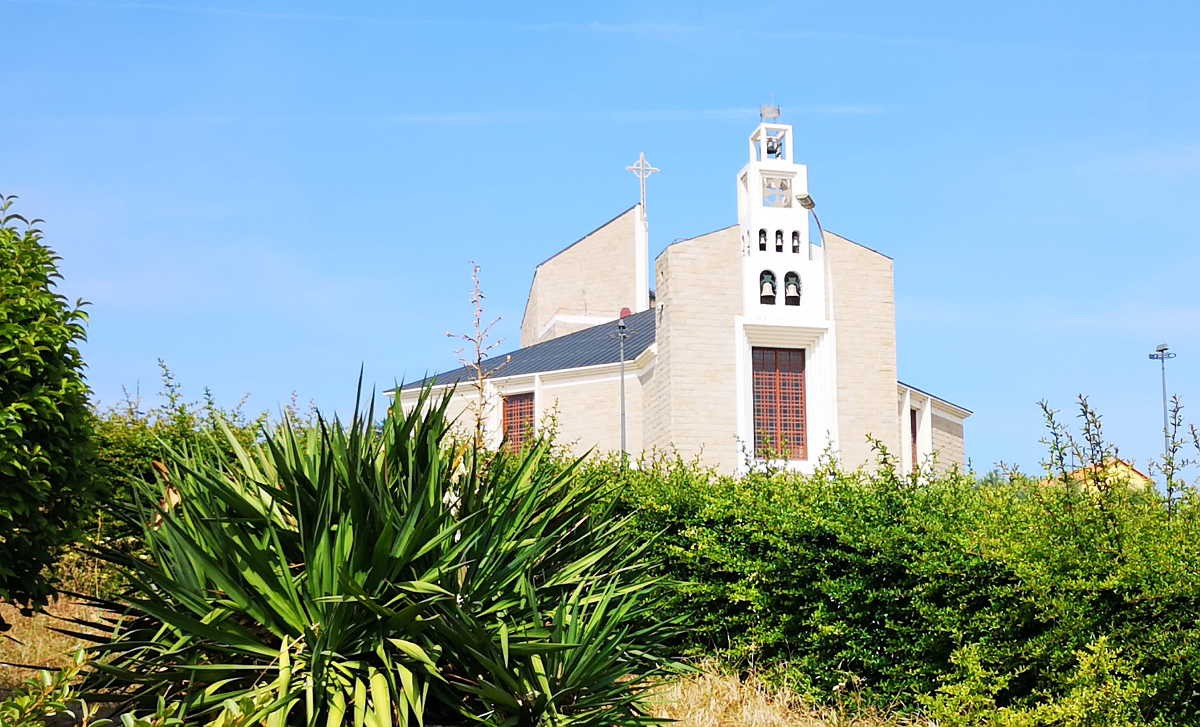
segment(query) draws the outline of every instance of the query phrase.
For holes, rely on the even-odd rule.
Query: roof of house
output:
[[[1109,483],[1115,483],[1119,482],[1137,489],[1143,489],[1153,487],[1154,483],[1152,479],[1126,460],[1115,457],[1105,458],[1100,464],[1086,465],[1067,473],[1065,477],[1071,481],[1089,486],[1098,482]],[[1042,480],[1041,484],[1059,482],[1063,479],[1060,474]]]
[[[620,359],[614,320],[486,359],[481,365],[491,378],[497,378],[615,363]],[[625,361],[634,360],[655,341],[655,310],[651,308],[626,317],[628,336],[625,343]],[[445,385],[471,380],[476,375],[473,367],[464,366],[401,385],[398,390],[411,390],[428,384]]]
[[[919,387],[907,383],[903,381],[897,381],[898,385],[913,390],[937,400],[968,413],[968,415],[974,413],[973,411]]]

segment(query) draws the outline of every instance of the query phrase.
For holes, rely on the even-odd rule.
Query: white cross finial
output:
[[[643,219],[646,215],[646,179],[654,173],[660,172],[661,170],[649,164],[643,151],[637,161],[626,169],[639,178],[640,194],[640,201],[642,209]]]

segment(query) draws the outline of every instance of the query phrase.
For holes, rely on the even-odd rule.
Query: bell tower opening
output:
[[[803,203],[808,197],[807,167],[795,160],[796,146],[793,126],[780,122],[780,109],[776,106],[763,106],[760,121],[747,140],[747,162],[737,175],[739,219],[744,245],[743,285],[745,310],[776,311],[772,315],[794,317],[806,308],[800,294],[800,280],[817,281],[824,271],[811,269],[811,242],[808,212]],[[762,271],[773,271],[769,281],[763,278]],[[770,307],[777,301],[788,306]],[[785,270],[794,275],[789,279],[784,276]]]

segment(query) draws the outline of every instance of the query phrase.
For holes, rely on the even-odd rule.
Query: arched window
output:
[[[760,251],[766,251],[767,245],[767,231],[764,229],[760,229],[759,232],[758,242]]]
[[[784,236],[782,230],[775,230],[775,244],[776,252],[783,252]]]
[[[765,270],[760,273],[760,303],[772,305],[776,303],[776,279],[774,274],[770,270]]]
[[[799,275],[795,271],[791,271],[785,274],[784,287],[784,291],[785,305],[794,306],[798,306],[800,302],[802,287]]]
[[[800,237],[798,231],[792,231],[792,253],[800,253]]]

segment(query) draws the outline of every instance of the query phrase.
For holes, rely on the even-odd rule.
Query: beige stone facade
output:
[[[899,451],[899,431],[894,410],[879,403],[894,400],[897,378],[893,265],[890,258],[833,233],[826,233],[825,237],[832,316],[837,328],[837,405],[839,433],[839,458],[844,465],[854,467],[872,463],[875,458],[867,436],[878,438],[892,451]]]
[[[549,377],[542,381],[537,393],[541,393],[543,418],[551,417],[558,428],[558,441],[569,446],[572,452],[581,456],[589,452],[611,452],[619,450],[619,426],[618,373],[614,372],[588,377],[580,381],[573,378],[554,379]],[[626,416],[627,442],[640,444],[643,440],[642,424],[644,413],[642,398],[642,387],[636,375],[631,373],[626,377]]]
[[[882,442],[907,471],[931,459],[944,468],[965,464],[964,421],[972,412],[898,380],[893,261],[887,256],[837,234],[810,235],[807,169],[792,158],[791,126],[763,122],[750,138],[750,162],[737,174],[738,222],[729,227],[668,245],[655,259],[653,282],[657,299],[650,308],[645,219],[640,205],[633,206],[536,267],[522,322],[522,348],[501,356],[506,366],[488,382],[485,407],[489,443],[498,446],[503,428],[500,412],[505,395],[533,393],[537,421],[555,421],[559,443],[569,443],[576,453],[620,449],[620,341],[625,341],[625,433],[628,452],[673,451],[725,472],[740,473],[766,464],[808,470],[828,448],[846,468],[870,467],[877,461],[870,440]],[[459,369],[438,376],[438,387],[470,378]],[[466,410],[474,390],[466,383],[456,397],[456,407]],[[414,401],[420,381],[397,392],[403,401]],[[801,446],[780,451],[763,442],[798,440]],[[623,307],[633,312],[620,329],[617,318]]]
[[[635,287],[638,263],[637,246],[638,229],[641,224],[640,207],[635,205],[542,263],[535,270],[521,326],[521,346],[527,346],[617,318],[623,306],[635,311],[645,308],[643,301],[646,292]]]
[[[737,467],[735,367],[735,319],[741,312],[741,291],[737,276],[740,268],[740,235],[736,226],[670,245],[656,260],[657,323],[655,372],[647,391],[646,448],[674,449],[698,456],[705,463],[730,472]]]
[[[935,460],[938,467],[944,471],[956,466],[962,468],[966,467],[964,426],[962,421],[948,416],[942,416],[935,411],[932,420],[932,437],[933,449],[937,454]]]

